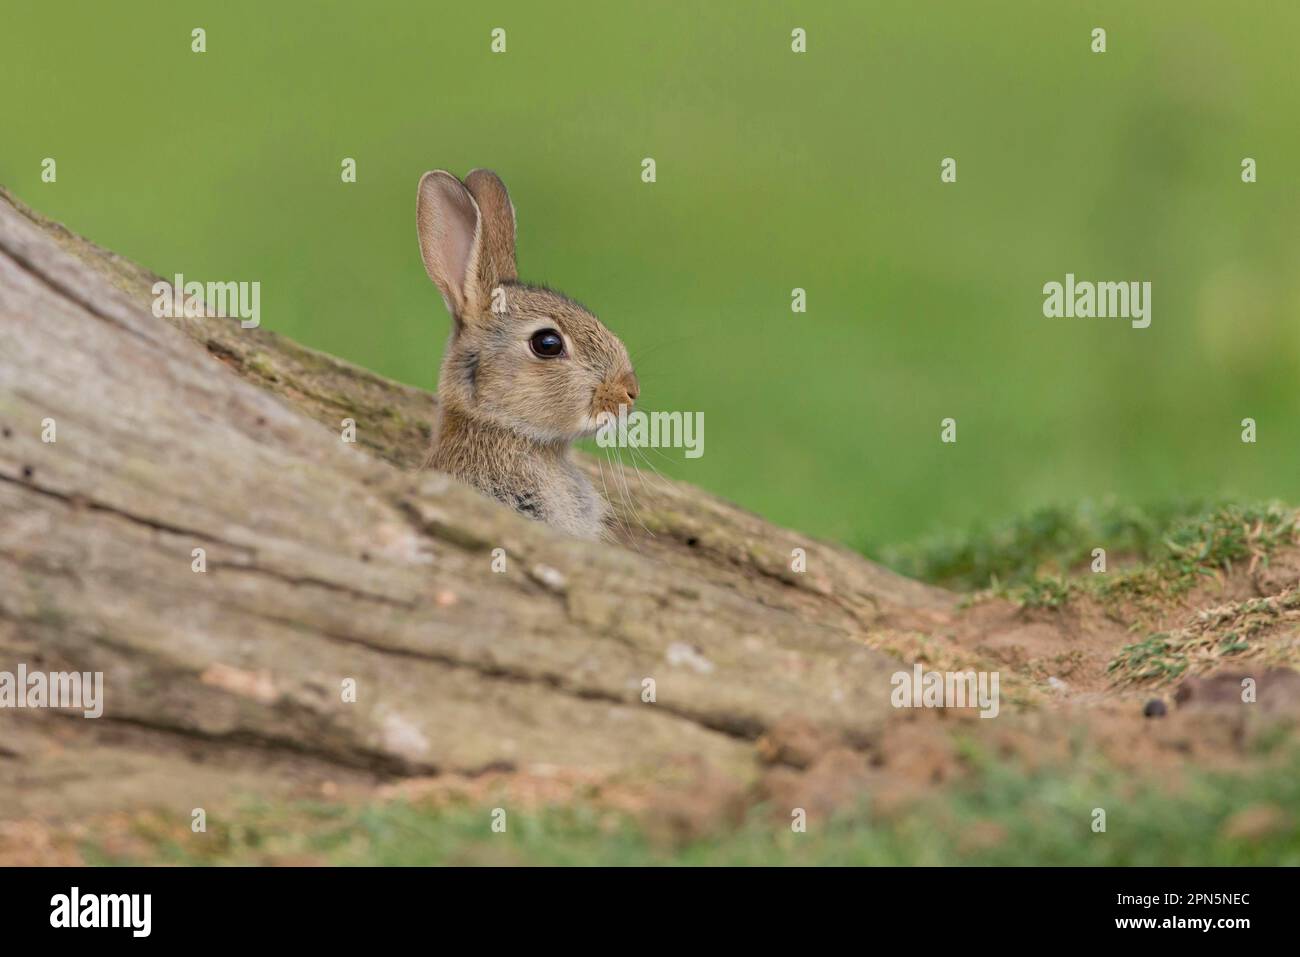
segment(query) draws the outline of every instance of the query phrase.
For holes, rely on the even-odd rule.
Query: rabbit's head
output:
[[[418,186],[417,231],[425,269],[440,291],[454,322],[439,385],[440,400],[460,413],[545,443],[564,442],[595,432],[600,412],[617,413],[619,405],[631,406],[640,390],[624,344],[586,309],[558,292],[518,282],[516,274],[514,208],[503,183],[492,171],[476,169],[463,182],[442,169],[425,173]]]

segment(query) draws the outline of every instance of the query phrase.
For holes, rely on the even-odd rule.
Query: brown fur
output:
[[[424,174],[418,190],[417,225],[425,268],[442,293],[454,325],[443,360],[439,384],[440,412],[430,464],[475,486],[526,515],[582,537],[597,538],[605,534],[608,506],[570,457],[573,440],[594,433],[596,414],[632,405],[639,387],[624,345],[583,306],[552,290],[517,282],[514,210],[503,182],[489,170],[473,170],[463,184],[444,170]],[[565,356],[541,359],[530,350],[529,339],[540,329],[556,329],[565,340]]]

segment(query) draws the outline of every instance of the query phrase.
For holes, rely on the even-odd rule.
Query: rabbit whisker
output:
[[[643,451],[648,450],[653,452],[661,457],[666,462],[671,463],[674,461],[668,457],[658,448],[652,445],[647,445],[642,447]],[[646,461],[649,461],[648,456]]]
[[[600,473],[606,501],[611,504],[611,512],[615,520],[628,538],[630,541],[631,533],[615,505],[615,500],[610,496],[603,466],[600,456],[596,456],[596,459]],[[609,459],[608,449],[604,458]],[[612,471],[612,460],[611,463],[610,461]]]
[[[639,368],[642,361],[646,356],[651,355],[668,346],[676,345],[685,342],[697,340],[703,336],[699,333],[695,333],[676,337],[671,339],[658,341],[650,347],[643,349],[637,349],[637,366]]]
[[[671,494],[671,486],[666,478],[655,466],[645,454],[643,450],[639,450],[638,446],[629,446],[634,456],[639,455],[644,464],[650,468],[654,474],[651,478],[657,482],[663,492],[667,494]],[[639,467],[637,471],[638,476],[643,475]]]
[[[620,494],[618,503],[611,502],[612,505],[621,506],[614,508],[624,521],[624,526],[627,536],[627,543],[637,548],[635,536],[630,524],[626,521],[631,511],[625,494],[619,484],[620,473],[615,471],[615,465],[609,449],[606,449],[606,458],[610,465],[615,488]]]
[[[646,526],[634,502],[634,498],[629,487],[626,477],[624,465],[621,458],[621,454],[616,446],[614,453],[618,460],[619,468],[619,474],[622,480],[624,498],[636,521],[646,533],[652,538],[656,537],[652,531]]]
[[[650,490],[647,486],[641,469],[638,462],[638,456],[636,446],[629,446],[630,460],[635,473],[641,485],[643,491],[647,496],[651,494]]]

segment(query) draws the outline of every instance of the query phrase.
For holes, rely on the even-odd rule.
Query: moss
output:
[[[258,352],[253,352],[243,356],[243,365],[245,369],[266,381],[275,383],[280,381],[281,377],[277,368],[265,354]]]

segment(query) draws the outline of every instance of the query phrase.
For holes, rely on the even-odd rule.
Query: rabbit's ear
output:
[[[483,237],[481,258],[479,265],[480,273],[488,289],[517,278],[516,253],[516,222],[514,208],[504,183],[494,172],[484,169],[474,169],[465,177],[465,185],[474,198],[480,212]]]
[[[449,310],[459,327],[476,313],[481,300],[478,274],[482,243],[481,215],[473,196],[455,176],[442,169],[423,174],[418,187],[417,226],[422,257],[427,273],[439,289]]]

